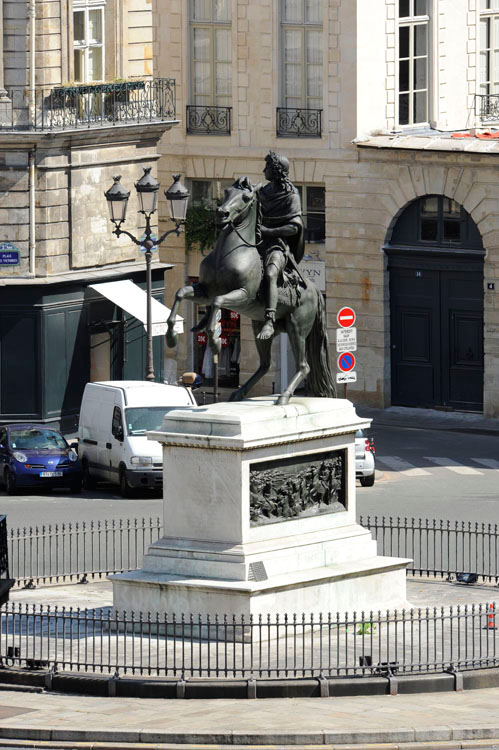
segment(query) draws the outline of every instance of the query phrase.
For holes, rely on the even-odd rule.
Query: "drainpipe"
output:
[[[29,0],[28,10],[29,20],[30,57],[29,70],[29,80],[30,84],[29,89],[29,99],[30,119],[32,127],[34,127],[36,123],[36,114],[35,105],[36,101],[35,86],[35,82],[36,66],[35,62],[36,58],[36,0]]]
[[[35,276],[36,274],[36,247],[35,230],[36,230],[35,215],[35,149],[29,150],[29,271],[30,275]]]

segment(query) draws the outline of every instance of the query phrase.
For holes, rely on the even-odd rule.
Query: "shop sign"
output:
[[[326,291],[326,271],[325,269],[326,265],[324,261],[312,260],[305,260],[305,258],[299,266],[300,271],[304,278],[312,282],[321,291]]]

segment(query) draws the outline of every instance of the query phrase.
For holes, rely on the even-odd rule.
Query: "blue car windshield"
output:
[[[14,429],[9,431],[9,444],[12,449],[21,450],[48,450],[52,449],[65,450],[69,447],[66,441],[60,434],[53,430],[40,428],[31,428],[26,429]]]

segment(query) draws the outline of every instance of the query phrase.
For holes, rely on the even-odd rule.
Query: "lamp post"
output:
[[[157,240],[151,232],[151,216],[156,212],[158,195],[160,184],[150,173],[152,167],[145,167],[143,175],[135,184],[140,206],[139,210],[145,217],[146,226],[143,237],[139,239],[126,230],[121,229],[121,225],[125,220],[130,191],[126,191],[120,183],[121,176],[115,176],[113,185],[104,194],[108,203],[110,219],[115,226],[113,233],[118,237],[123,234],[127,236],[137,245],[144,248],[146,263],[146,290],[147,302],[146,325],[146,369],[145,380],[154,381],[154,368],[152,338],[152,323],[151,304],[152,294],[151,271],[151,261],[153,249],[162,243],[166,237],[173,233],[180,235],[182,225],[185,221],[189,196],[189,192],[180,181],[180,174],[174,175],[174,183],[164,192],[168,202],[170,217],[175,223],[175,228],[167,231]]]

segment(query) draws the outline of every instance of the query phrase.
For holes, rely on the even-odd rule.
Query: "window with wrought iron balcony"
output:
[[[475,96],[475,115],[481,124],[499,123],[499,68],[497,61],[499,46],[499,2],[495,0],[481,0],[480,7],[480,73],[479,92]]]
[[[219,0],[215,3],[207,2],[197,2],[193,0],[190,4],[190,34],[191,78],[190,82],[191,102],[186,109],[186,129],[188,134],[207,135],[230,135],[232,110],[231,103],[232,86],[231,9],[229,0]]]
[[[322,17],[324,4],[319,0],[297,0],[293,2],[281,0],[280,4],[281,64],[281,106],[277,107],[276,129],[278,137],[320,138],[322,134],[322,114],[323,26]]]

